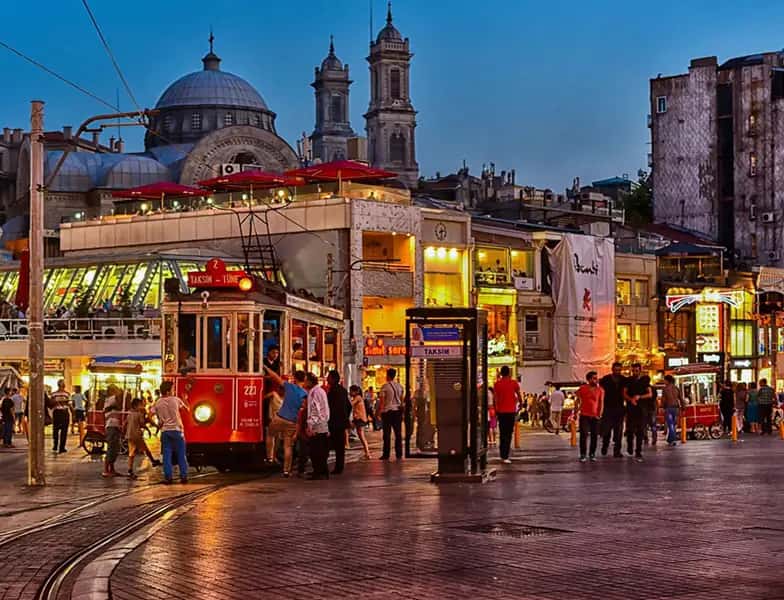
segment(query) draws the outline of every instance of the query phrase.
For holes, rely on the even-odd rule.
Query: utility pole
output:
[[[28,396],[29,416],[28,485],[35,486],[45,486],[44,431],[44,357],[43,307],[42,299],[43,291],[44,254],[43,243],[44,159],[43,127],[44,111],[44,101],[31,101],[30,202],[29,263],[29,299],[28,320],[29,342],[28,352],[29,370],[29,383]]]

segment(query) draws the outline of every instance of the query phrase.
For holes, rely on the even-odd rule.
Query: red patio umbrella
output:
[[[301,177],[313,181],[340,181],[344,180],[355,181],[397,178],[397,174],[386,170],[371,167],[359,162],[348,160],[339,160],[287,171],[285,175]]]
[[[248,188],[270,188],[283,186],[288,187],[304,184],[304,179],[297,177],[291,177],[286,175],[267,172],[259,170],[247,170],[231,174],[217,177],[198,182],[199,185],[215,191],[230,191]]]
[[[205,194],[205,190],[200,188],[183,185],[171,182],[159,182],[122,190],[116,190],[112,192],[112,196],[118,198],[141,199],[161,199],[161,209],[164,209],[164,200],[165,196],[200,196]]]

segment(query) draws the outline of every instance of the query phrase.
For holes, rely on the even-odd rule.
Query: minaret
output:
[[[398,173],[400,179],[412,189],[418,185],[419,169],[416,161],[415,142],[416,112],[411,104],[409,83],[410,62],[413,55],[409,49],[409,38],[403,39],[399,31],[394,27],[390,2],[388,6],[386,25],[379,33],[376,40],[370,44],[370,55],[366,58],[369,64],[371,89],[369,110],[365,115],[368,140],[368,155],[371,165]]]
[[[347,155],[347,139],[356,136],[349,123],[349,87],[352,82],[349,78],[349,66],[343,64],[335,54],[333,37],[331,35],[328,55],[322,62],[320,67],[315,67],[315,77],[312,86],[315,92],[316,117],[314,130],[311,136],[313,159],[319,159],[323,162],[345,159]]]

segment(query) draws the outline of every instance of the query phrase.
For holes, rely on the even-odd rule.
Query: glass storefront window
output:
[[[618,324],[616,327],[617,342],[618,346],[623,347],[629,347],[631,340],[631,325],[627,324]]]
[[[455,248],[448,249],[444,247],[427,247],[424,252],[424,293],[426,306],[463,306],[467,304],[466,289],[463,272],[463,252]]]
[[[634,340],[640,347],[645,348],[649,348],[649,327],[646,325],[642,325],[636,324],[634,327]]]
[[[493,248],[486,247],[477,249],[475,253],[475,275],[476,283],[485,285],[506,284],[511,283],[511,278],[509,266],[508,250],[503,248]]]
[[[511,261],[512,273],[514,277],[530,278],[534,277],[535,267],[535,258],[536,252],[533,250],[511,250]]]
[[[731,322],[730,327],[730,351],[732,355],[736,357],[743,356],[753,356],[754,352],[754,347],[753,322]]]
[[[743,299],[737,308],[730,306],[730,318],[734,320],[752,320],[754,311],[754,295],[746,290],[739,290],[738,295]]]
[[[636,279],[634,282],[634,304],[638,306],[647,306],[649,299],[648,285],[648,281],[644,279]]]
[[[623,279],[616,279],[616,304],[621,305],[631,305],[631,280]]]

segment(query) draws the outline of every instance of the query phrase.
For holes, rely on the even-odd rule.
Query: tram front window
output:
[[[180,314],[178,323],[179,370],[182,372],[191,372],[196,370],[196,316],[188,314]]]
[[[250,319],[248,313],[241,313],[237,315],[237,337],[236,341],[237,355],[237,367],[239,372],[248,372],[250,362],[249,358],[250,346],[249,342],[250,332]]]
[[[207,317],[206,345],[206,368],[211,369],[221,369],[226,368],[224,357],[224,321],[223,317]]]

